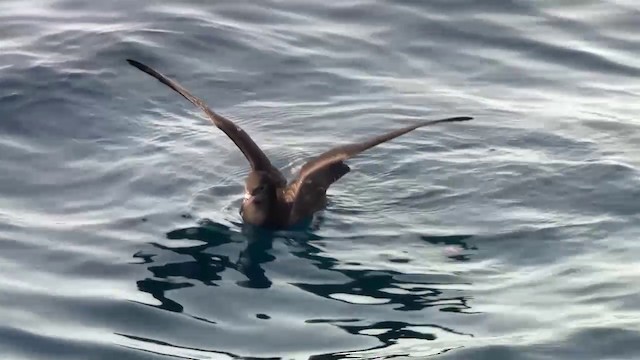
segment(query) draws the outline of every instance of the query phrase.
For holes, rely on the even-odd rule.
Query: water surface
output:
[[[0,5],[0,292],[0,351],[3,359],[229,359],[241,357],[297,359],[375,359],[436,357],[442,359],[633,359],[640,357],[640,225],[640,84],[640,6],[634,1],[373,1],[312,2],[294,1],[85,1],[70,0],[4,1]],[[290,177],[308,158],[335,144],[374,135],[419,119],[472,115],[475,121],[421,129],[348,161],[353,170],[330,189],[330,205],[304,229],[271,233],[243,227],[238,212],[247,163],[228,138],[182,98],[125,62],[126,57],[137,59],[176,79],[220,113],[238,122]]]

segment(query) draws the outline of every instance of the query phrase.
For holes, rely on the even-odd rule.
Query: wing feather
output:
[[[439,123],[452,122],[467,121],[472,119],[472,117],[452,117],[436,120],[431,120],[419,122],[372,138],[361,142],[348,144],[333,148],[308,161],[301,169],[297,178],[290,183],[286,195],[288,201],[294,204],[293,207],[295,210],[296,199],[300,197],[305,188],[304,184],[309,180],[313,180],[315,174],[324,172],[326,168],[338,163],[342,162],[364,151],[382,143],[388,141],[421,127],[434,125]]]
[[[266,171],[276,176],[281,183],[285,182],[284,176],[273,166],[268,158],[259,147],[243,129],[224,117],[214,112],[207,106],[203,100],[193,95],[180,84],[146,65],[131,59],[127,59],[128,63],[142,71],[148,74],[175,91],[202,110],[209,117],[211,121],[231,139],[244,155],[249,162],[251,167],[255,171]]]

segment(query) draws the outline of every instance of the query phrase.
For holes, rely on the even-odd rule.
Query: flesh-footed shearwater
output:
[[[251,170],[246,180],[244,198],[240,211],[242,218],[245,223],[273,229],[281,229],[289,227],[308,217],[312,216],[315,212],[324,208],[326,204],[326,192],[329,186],[349,172],[351,168],[344,161],[370,148],[421,127],[450,122],[469,121],[473,117],[454,117],[435,120],[423,121],[356,143],[341,145],[329,150],[310,160],[301,167],[297,178],[288,183],[282,173],[272,165],[269,159],[245,131],[231,121],[211,110],[200,98],[196,97],[175,81],[138,61],[127,59],[129,64],[152,76],[178,93],[205,112],[212,122],[232,140],[248,160]]]

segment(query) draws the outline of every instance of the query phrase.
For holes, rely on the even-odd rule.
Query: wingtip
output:
[[[450,121],[468,121],[473,119],[473,117],[467,116],[461,116],[463,117],[459,117],[451,118]]]
[[[473,117],[467,116],[462,116],[458,117],[453,117],[436,120],[432,120],[430,121],[428,120],[423,123],[423,125],[432,125],[440,123],[457,122],[459,122],[468,121],[473,119]]]
[[[135,67],[140,69],[141,68],[145,67],[145,65],[135,60],[128,58],[125,60],[131,65]]]
[[[162,82],[167,83],[168,81],[162,74],[141,62],[128,58],[125,60],[131,65],[139,70],[148,74],[154,77],[158,80]]]

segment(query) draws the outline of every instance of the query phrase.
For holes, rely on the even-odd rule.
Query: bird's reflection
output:
[[[235,264],[235,269],[245,275],[248,280],[239,281],[237,285],[252,288],[269,288],[272,284],[271,280],[265,275],[265,270],[261,267],[265,264],[275,260],[275,256],[269,253],[272,247],[274,238],[273,234],[258,228],[247,226],[242,230],[247,235],[246,247],[241,251]]]
[[[317,244],[327,239],[315,235],[314,224],[307,224],[306,228],[285,232],[281,231],[275,232],[246,225],[228,226],[205,220],[195,226],[172,230],[165,235],[169,240],[196,240],[196,244],[173,246],[151,243],[160,253],[174,253],[189,259],[158,264],[158,259],[152,254],[136,253],[135,257],[141,259],[153,276],[138,282],[139,290],[148,293],[161,302],[160,308],[181,313],[184,307],[167,297],[168,291],[193,286],[197,282],[214,287],[219,285],[223,272],[231,270],[243,274],[243,279],[235,281],[238,286],[257,289],[268,289],[274,284],[265,271],[264,265],[278,260],[272,250],[274,241],[285,241],[290,254],[311,264],[321,271],[331,271],[339,273],[349,279],[338,283],[312,283],[298,282],[290,284],[302,290],[333,301],[346,301],[343,296],[351,296],[382,300],[396,311],[411,312],[433,307],[446,312],[471,312],[469,297],[459,290],[451,290],[446,286],[441,288],[442,281],[434,281],[427,276],[410,276],[423,274],[404,274],[393,270],[370,269],[363,266],[351,266],[347,269],[337,260],[319,248]],[[427,340],[436,339],[433,333],[422,333],[418,330],[438,325],[412,324],[396,321],[389,321],[374,323],[356,318],[344,320],[320,319],[309,319],[308,323],[319,322],[331,323],[350,334],[374,336],[378,338],[382,347],[389,346],[397,339],[408,338]],[[467,244],[468,236],[427,237],[422,236],[421,240],[434,244],[459,247],[466,250],[475,250]],[[454,256],[452,260],[462,262],[469,261],[468,256]],[[441,328],[438,330],[458,334],[453,329]],[[229,253],[229,249],[239,245],[241,250]],[[335,353],[332,358],[342,358]],[[358,241],[356,237],[349,241]]]

